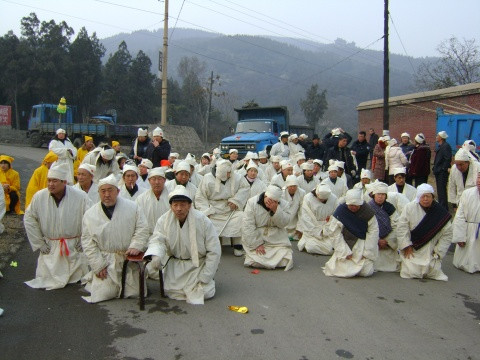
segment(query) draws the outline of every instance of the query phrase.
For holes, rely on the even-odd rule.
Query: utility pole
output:
[[[384,0],[384,62],[384,79],[383,83],[384,87],[383,95],[383,130],[389,130],[389,36],[388,27],[389,19],[388,4],[388,0]]]
[[[211,110],[212,97],[213,79],[213,71],[211,71],[211,74],[209,88],[209,96],[208,107],[206,115],[205,123],[204,142],[205,143],[207,142],[208,134],[208,130],[209,118]]]
[[[162,95],[161,110],[161,125],[163,126],[167,124],[167,92],[168,94],[167,87],[167,61],[168,55],[167,57],[168,43],[168,0],[164,0],[165,2],[164,26],[163,43],[162,79],[162,90],[161,97]]]

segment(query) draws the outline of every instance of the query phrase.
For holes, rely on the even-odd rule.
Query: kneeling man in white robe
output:
[[[298,243],[298,248],[301,252],[305,249],[308,253],[324,255],[333,255],[333,247],[331,239],[328,235],[328,227],[330,218],[333,214],[338,205],[338,199],[331,191],[330,187],[325,184],[318,184],[315,190],[305,195],[298,219],[297,229],[303,234]]]
[[[363,192],[359,189],[352,189],[347,191],[345,198],[345,203],[338,206],[331,219],[329,229],[331,236],[334,249],[334,253],[325,265],[324,272],[326,276],[349,277],[359,276],[366,277],[371,276],[374,271],[374,262],[378,255],[378,248],[379,230],[377,221],[374,212],[369,205],[364,202],[363,197]]]
[[[242,231],[242,241],[246,255],[244,265],[248,266],[272,269],[279,267],[284,267],[286,271],[292,268],[293,264],[293,252],[286,228],[292,216],[289,211],[286,201],[282,199],[282,190],[274,185],[269,185],[265,192],[249,199],[245,208]]]
[[[215,284],[214,277],[217,270],[221,255],[221,247],[216,229],[211,221],[201,212],[192,207],[192,199],[184,186],[178,185],[169,195],[170,210],[160,217],[157,222],[153,234],[150,238],[148,248],[145,254],[145,258],[152,257],[152,267],[158,271],[161,265],[162,259],[167,258],[164,273],[164,287],[167,297],[178,300],[184,300],[192,304],[203,304],[205,299],[213,297],[215,293]]]
[[[428,184],[421,184],[417,189],[416,199],[406,205],[398,221],[397,228],[397,232],[398,248],[400,249],[401,265],[400,276],[403,278],[430,278],[430,279],[447,281],[448,277],[443,272],[441,268],[441,263],[448,250],[451,242],[452,236],[451,216],[446,209],[434,200],[434,190],[432,186]]]
[[[91,207],[84,215],[83,220],[82,246],[87,257],[91,270],[82,281],[91,295],[82,299],[94,303],[120,297],[123,261],[127,255],[135,256],[146,249],[148,240],[148,227],[143,213],[138,205],[133,201],[120,197],[116,177],[112,174],[100,180],[98,185],[100,198],[100,202]],[[139,296],[139,270],[135,264],[128,264],[124,293],[126,297]]]
[[[32,201],[26,211],[24,217],[24,226],[33,251],[40,250],[36,272],[36,278],[25,283],[31,288],[44,288],[48,290],[63,288],[68,284],[78,282],[88,271],[86,260],[82,253],[81,240],[83,216],[91,204],[86,193],[67,185],[71,167],[62,164],[52,166],[49,170],[47,176],[47,188],[41,190],[34,194]]]

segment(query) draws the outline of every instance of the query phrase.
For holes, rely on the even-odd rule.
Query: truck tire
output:
[[[30,140],[30,144],[32,147],[36,147],[38,148],[42,147],[43,143],[44,143],[43,138],[38,132],[33,132],[35,133],[31,133],[29,138]]]
[[[74,147],[79,148],[83,145],[82,138],[80,137],[75,137],[73,143]]]

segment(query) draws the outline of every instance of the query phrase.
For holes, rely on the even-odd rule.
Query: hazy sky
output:
[[[227,34],[272,35],[297,37],[327,43],[342,38],[359,46],[379,50],[383,49],[383,41],[376,41],[383,36],[383,0],[184,0],[169,0],[169,26],[173,27],[178,16],[177,27],[195,28]],[[142,29],[155,30],[163,27],[164,2],[154,0],[0,0],[0,36],[11,30],[20,36],[20,19],[34,11],[41,21],[53,19],[58,22],[64,20],[77,32],[84,25],[90,33],[96,31],[98,37],[103,38],[122,32],[129,32]],[[415,56],[437,56],[435,48],[443,40],[453,36],[470,39],[475,38],[480,46],[480,0],[390,0],[390,12],[395,28],[390,20],[390,50],[394,53]]]

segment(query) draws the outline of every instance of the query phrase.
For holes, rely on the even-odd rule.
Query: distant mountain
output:
[[[327,89],[327,97],[329,108],[324,117],[328,127],[339,125],[351,131],[357,131],[357,116],[355,108],[360,102],[383,97],[383,51],[362,50],[353,43],[349,43],[342,39],[337,39],[333,44],[326,44],[303,39],[239,35],[229,36],[199,30],[176,28],[170,38],[168,58],[168,76],[178,79],[177,67],[181,58],[195,56],[206,63],[205,81],[211,71],[220,76],[221,88],[216,90],[227,92],[226,98],[215,99],[215,105],[234,119],[233,108],[253,99],[262,106],[287,105],[290,112],[291,122],[299,124],[306,123],[299,104],[311,84],[318,83],[320,90]],[[121,34],[101,40],[106,49],[105,62],[111,53],[115,52],[120,42],[124,39],[133,57],[141,49],[152,59],[152,72],[157,73],[158,65],[158,52],[162,48],[163,30],[153,31],[144,30],[128,34]],[[423,60],[394,54],[390,55],[390,96],[396,96],[414,91],[413,72]]]

